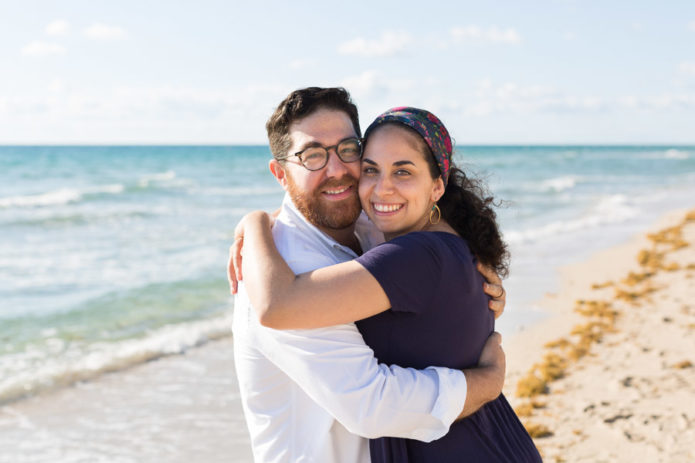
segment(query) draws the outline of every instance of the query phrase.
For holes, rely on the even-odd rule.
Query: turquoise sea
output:
[[[107,372],[122,369],[160,356],[181,353],[210,339],[229,336],[232,305],[224,270],[235,224],[245,212],[258,208],[270,210],[277,208],[284,193],[268,171],[269,149],[265,146],[20,146],[0,148],[0,404]],[[695,147],[669,146],[462,146],[457,157],[464,168],[485,178],[492,193],[505,202],[499,210],[500,223],[512,252],[512,273],[505,285],[509,294],[507,311],[499,323],[502,330],[510,332],[543,316],[532,303],[555,285],[555,268],[626,239],[668,210],[692,206],[695,195]]]

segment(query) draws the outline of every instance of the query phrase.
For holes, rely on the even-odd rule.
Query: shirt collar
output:
[[[282,211],[288,214],[289,218],[298,228],[302,233],[306,233],[323,242],[330,247],[345,253],[349,255],[351,259],[359,256],[349,247],[341,244],[309,222],[306,218],[295,206],[288,193],[286,193],[283,200]],[[369,220],[362,211],[356,223],[354,233],[362,248],[363,252],[365,252],[383,241],[383,236]]]

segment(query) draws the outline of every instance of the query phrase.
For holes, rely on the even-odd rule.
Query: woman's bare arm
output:
[[[270,227],[270,219],[265,212],[253,212],[245,217],[240,225],[244,235],[242,268],[246,290],[261,323],[265,326],[277,329],[308,329],[335,325],[360,320],[387,310],[391,306],[388,298],[376,279],[359,263],[352,261],[326,267],[299,275],[295,275],[275,247]]]

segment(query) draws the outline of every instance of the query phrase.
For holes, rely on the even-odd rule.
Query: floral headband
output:
[[[410,107],[397,107],[389,110],[378,116],[365,131],[365,139],[377,127],[385,123],[393,122],[401,124],[414,129],[422,137],[429,147],[433,154],[439,168],[444,184],[445,189],[448,181],[451,162],[452,150],[452,143],[448,131],[441,121],[434,115],[426,110]]]

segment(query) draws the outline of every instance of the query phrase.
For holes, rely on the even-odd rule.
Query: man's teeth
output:
[[[394,205],[378,204],[374,204],[374,209],[379,212],[393,212],[400,209],[403,205]]]
[[[333,194],[331,195],[339,194],[348,190],[350,186],[346,186],[338,189],[329,190],[325,190],[325,193],[328,194]]]

